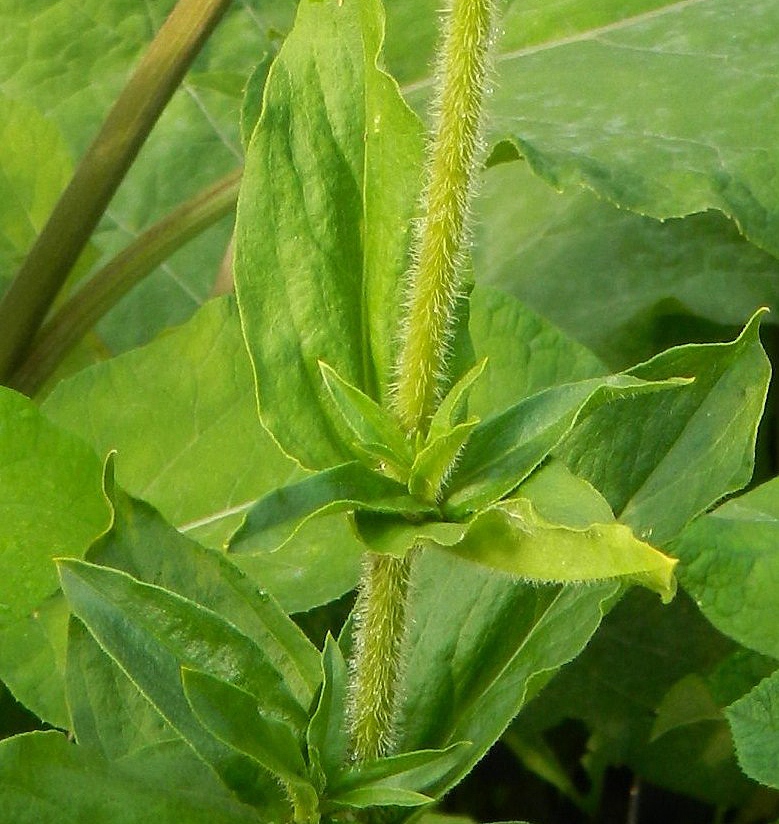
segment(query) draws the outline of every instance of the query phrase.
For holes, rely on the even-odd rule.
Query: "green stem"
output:
[[[397,373],[396,412],[409,431],[424,429],[437,404],[446,373],[446,364],[455,317],[456,302],[460,292],[459,272],[474,170],[479,146],[479,133],[485,84],[486,60],[492,25],[493,0],[453,0],[442,48],[438,79],[438,118],[432,142],[421,224],[411,278],[407,320]]]
[[[439,71],[439,100],[438,119],[431,146],[422,220],[411,277],[408,310],[397,368],[397,387],[394,399],[395,411],[411,436],[425,430],[438,402],[446,368],[460,286],[458,273],[479,138],[487,52],[491,32],[493,0],[453,0],[443,43]],[[351,732],[354,757],[359,761],[390,754],[395,743],[399,684],[402,673],[402,646],[406,631],[406,603],[412,551],[406,559],[368,554],[358,601],[351,702]]]
[[[353,666],[354,676],[350,700],[350,721],[353,757],[359,762],[371,760],[391,753],[395,743],[395,719],[397,707],[397,683],[401,668],[402,647],[405,631],[405,611],[410,565],[410,559],[367,553],[361,585],[355,612],[356,627]]]
[[[152,42],[136,70],[109,113],[98,135],[87,151],[0,304],[0,381],[5,381],[20,361],[140,148],[195,57],[228,6],[230,0],[179,0]]]
[[[47,321],[33,341],[24,361],[10,378],[9,386],[31,396],[41,387],[71,350],[110,308],[134,286],[184,244],[234,209],[243,170],[238,169],[185,202],[168,215],[150,227],[103,267]]]

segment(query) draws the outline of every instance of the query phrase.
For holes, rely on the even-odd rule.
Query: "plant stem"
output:
[[[228,6],[230,0],[179,0],[150,45],[142,60],[109,113],[98,135],[88,149],[0,304],[0,381],[5,381],[20,361],[110,201],[149,133],[198,52]]]
[[[103,267],[45,323],[33,341],[25,359],[11,377],[7,385],[31,396],[41,387],[71,350],[110,308],[134,286],[188,241],[229,213],[235,207],[242,171],[238,169],[188,200],[162,219],[150,227]]]
[[[405,609],[410,567],[410,559],[368,553],[365,560],[361,586],[355,611],[356,629],[356,646],[353,661],[354,678],[352,682],[350,717],[353,756],[359,763],[390,754],[395,743],[394,725],[397,699],[397,682],[401,666],[401,649],[405,632]]]
[[[442,48],[438,77],[438,118],[431,147],[422,218],[411,277],[405,334],[398,364],[395,406],[400,419],[409,431],[424,429],[438,402],[453,328],[456,303],[460,290],[459,265],[461,260],[472,181],[479,144],[479,133],[485,84],[486,58],[491,33],[493,0],[453,0]]]
[[[452,0],[441,52],[438,77],[439,92],[438,117],[431,145],[422,221],[418,236],[401,350],[397,366],[397,386],[393,404],[399,419],[411,437],[425,430],[437,404],[446,369],[460,283],[458,273],[479,138],[487,51],[491,32],[493,0]],[[350,711],[353,755],[359,762],[390,754],[395,743],[399,683],[402,673],[402,647],[406,630],[406,605],[412,550],[405,559],[368,554],[358,602]]]

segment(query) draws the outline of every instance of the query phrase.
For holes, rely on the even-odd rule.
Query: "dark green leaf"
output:
[[[728,493],[743,487],[751,477],[756,433],[763,406],[770,373],[769,363],[759,341],[759,312],[735,341],[723,344],[690,345],[672,349],[629,371],[632,376],[647,380],[663,380],[678,374],[696,378],[693,384],[674,391],[623,399],[600,408],[578,425],[559,452],[574,472],[589,481],[604,494],[619,519],[631,526],[639,537],[660,546],[675,536],[689,520]],[[605,440],[610,448],[601,448]]]
[[[779,569],[779,479],[774,479],[739,497],[730,500],[712,512],[693,521],[669,547],[669,551],[680,559],[680,581],[696,601],[703,612],[718,629],[751,649],[779,658],[779,624],[766,617],[779,615],[779,593],[776,584]]]
[[[167,589],[219,614],[261,648],[301,706],[308,707],[319,681],[319,655],[314,647],[267,593],[261,591],[226,559],[222,553],[202,547],[179,533],[169,525],[147,504],[133,499],[114,487],[109,473],[106,478],[107,495],[114,503],[114,525],[108,533],[89,550],[88,560],[123,571],[142,581]]]
[[[232,539],[229,549],[231,553],[245,552],[247,546],[255,551],[258,546],[269,549],[275,549],[284,544],[310,518],[330,513],[359,509],[368,511],[401,514],[419,517],[431,511],[431,506],[417,502],[409,496],[405,488],[395,481],[371,471],[360,463],[354,462],[323,471],[296,484],[270,493],[256,503],[247,515],[244,523]]]
[[[349,383],[380,401],[385,401],[392,379],[410,219],[414,212],[419,185],[418,165],[422,147],[421,126],[402,100],[393,81],[376,66],[384,26],[378,2],[361,3],[351,0],[300,4],[297,20],[269,74],[261,119],[249,146],[236,230],[236,285],[249,348],[254,361],[262,419],[286,451],[311,468],[324,468],[343,461],[346,456],[334,437],[322,405],[325,398],[317,361],[325,360]]]
[[[110,822],[116,824],[183,824],[258,824],[257,812],[238,802],[215,777],[190,751],[170,753],[161,758],[148,751],[140,761],[113,763],[69,742],[59,732],[35,732],[0,741],[0,809],[4,821],[15,824],[80,824],[84,822]]]
[[[779,790],[779,761],[777,761],[777,740],[779,736],[779,670],[757,685],[753,690],[726,709],[726,714],[731,726],[740,766],[748,776],[761,783]]]
[[[70,622],[68,639],[66,680],[68,705],[74,734],[79,745],[99,753],[109,760],[117,759],[162,741],[178,739],[177,735],[115,662],[104,652],[81,622],[74,618]]]
[[[311,719],[307,732],[308,753],[314,774],[318,777],[320,789],[323,789],[327,782],[345,764],[348,754],[348,733],[345,725],[348,676],[348,666],[337,643],[329,633],[326,637],[322,657],[323,683],[318,705]]]
[[[217,738],[235,750],[249,757],[280,779],[293,801],[296,813],[295,822],[318,821],[316,792],[306,778],[306,767],[297,739],[288,726],[271,715],[267,715],[259,705],[257,698],[222,680],[201,672],[184,668],[182,672],[182,680],[186,697],[199,720]]]

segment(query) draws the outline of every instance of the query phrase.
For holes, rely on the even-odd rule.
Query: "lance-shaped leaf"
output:
[[[765,618],[779,615],[779,591],[775,583],[779,577],[779,479],[774,479],[726,503],[689,524],[669,546],[669,551],[681,561],[679,571],[680,582],[691,595],[709,620],[722,632],[752,649],[779,659],[779,622]]]
[[[345,722],[348,679],[348,667],[339,646],[329,632],[326,637],[322,657],[323,682],[318,704],[306,733],[309,760],[320,790],[324,788],[330,778],[334,776],[347,760],[348,752],[348,733]]]
[[[462,450],[479,422],[478,417],[457,425],[434,439],[416,455],[409,478],[408,487],[410,493],[421,500],[433,504],[437,502]]]
[[[221,552],[203,547],[182,535],[172,527],[148,504],[135,500],[114,486],[110,461],[106,465],[105,490],[114,510],[114,524],[108,533],[90,548],[86,560],[126,572],[137,579],[169,590],[219,614],[260,647],[298,701],[304,707],[310,703],[319,681],[319,657],[316,649],[297,626],[268,594],[260,590],[225,558]]]
[[[342,436],[346,449],[351,451],[372,469],[380,468],[392,477],[402,482],[408,478],[412,457],[410,443],[391,414],[362,392],[339,376],[337,372],[323,362],[319,362],[320,370],[325,385],[335,407],[334,424]]]
[[[249,145],[237,216],[235,276],[244,329],[256,372],[261,418],[285,451],[309,467],[321,469],[344,461],[348,456],[333,432],[325,407],[328,403],[317,362],[324,359],[348,382],[378,401],[385,401],[392,379],[409,230],[420,186],[418,170],[422,149],[421,125],[402,100],[395,83],[376,66],[384,24],[378,1],[327,0],[299,5],[296,23],[269,72],[260,122]]]
[[[604,495],[620,520],[630,525],[638,536],[660,546],[675,536],[688,521],[729,492],[737,490],[749,482],[754,462],[754,444],[770,376],[770,365],[759,341],[759,318],[763,311],[756,313],[737,340],[721,344],[688,345],[671,349],[630,370],[630,374],[652,382],[680,374],[696,378],[693,383],[675,391],[622,399],[598,409],[579,424],[558,452],[578,475],[587,479]],[[602,449],[603,440],[608,439],[609,449]]]
[[[60,824],[79,821],[111,822],[115,824],[182,824],[257,824],[257,811],[239,801],[186,746],[155,751],[147,749],[142,758],[112,762],[91,751],[70,742],[60,732],[48,731],[15,736],[0,742],[0,808],[6,821],[16,824]],[[272,814],[284,812],[272,807],[267,811]]]
[[[371,471],[360,463],[354,462],[323,471],[291,486],[269,493],[250,510],[243,525],[236,533],[230,544],[229,551],[238,553],[245,551],[244,547],[275,549],[284,544],[310,518],[330,513],[359,509],[368,511],[406,515],[418,518],[433,511],[430,506],[416,501],[409,496],[404,486],[384,476]]]
[[[728,707],[725,712],[732,730],[739,764],[747,775],[765,785],[779,789],[779,761],[777,761],[777,740],[779,740],[779,670],[761,682],[746,695]]]
[[[586,407],[592,408],[613,398],[676,388],[685,381],[671,380],[651,382],[624,375],[614,375],[549,388],[521,401],[501,414],[482,423],[472,433],[465,451],[451,479],[444,506],[445,513],[452,519],[462,519],[507,495],[551,452],[570,431]]]
[[[665,602],[671,601],[676,589],[673,571],[677,562],[636,538],[627,526],[613,522],[577,529],[549,522],[540,517],[529,499],[513,497],[477,515],[470,524],[462,540],[447,550],[461,557],[525,580],[546,583],[578,583],[615,579],[641,584],[659,593]]]
[[[233,749],[249,757],[278,778],[284,786],[293,802],[296,822],[317,821],[317,794],[307,778],[306,766],[297,738],[286,724],[264,712],[256,697],[222,680],[201,672],[184,668],[182,672],[182,680],[186,697],[196,716],[215,737]]]
[[[483,358],[455,383],[442,400],[439,405],[430,422],[426,438],[426,445],[430,445],[437,439],[445,436],[458,425],[464,422],[469,396],[472,389],[484,372],[488,359]]]
[[[358,765],[344,771],[328,785],[328,799],[334,803],[350,803],[344,799],[353,798],[357,792],[367,795],[369,792],[380,793],[390,790],[397,790],[422,793],[463,761],[471,745],[466,742],[458,742],[445,749],[417,751],[384,758]]]

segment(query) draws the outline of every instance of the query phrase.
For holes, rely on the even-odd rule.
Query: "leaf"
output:
[[[539,516],[530,500],[520,497],[506,500],[476,516],[460,542],[446,549],[464,559],[507,573],[520,579],[545,583],[581,583],[616,578],[646,586],[661,595],[665,604],[672,599],[677,587],[673,573],[676,562],[635,537],[628,527],[617,523],[596,524],[576,529],[548,522]]]
[[[0,94],[0,192],[0,294],[8,282],[43,225],[58,196],[67,183],[72,163],[70,155],[56,126],[45,118],[29,102],[11,100]]]
[[[393,787],[375,786],[370,786],[349,790],[330,802],[335,806],[361,808],[381,806],[414,807],[432,803],[434,799],[428,796],[411,791]]]
[[[67,697],[72,729],[79,746],[98,753],[107,759],[113,761],[158,743],[178,739],[177,735],[119,667],[100,647],[81,622],[71,618],[69,629],[67,654],[68,660],[66,673]]]
[[[423,791],[436,782],[458,765],[470,746],[467,742],[460,742],[441,750],[429,750],[409,752],[356,765],[336,777],[328,786],[328,797],[334,803],[338,803],[341,797],[350,797],[355,790],[384,792],[391,789],[418,792]]]
[[[253,549],[259,545],[271,550],[282,546],[306,520],[320,515],[357,509],[375,512],[385,512],[419,517],[431,511],[429,506],[415,501],[409,497],[404,487],[392,480],[369,470],[360,463],[355,462],[342,465],[316,474],[296,484],[270,493],[256,503],[247,515],[244,523],[234,536],[229,548],[230,553],[240,553],[249,540]]]
[[[486,172],[474,208],[474,243],[471,251],[481,280],[511,293],[604,359],[614,371],[626,368],[669,346],[687,342],[712,340],[723,333],[712,324],[740,327],[758,305],[779,306],[779,262],[744,239],[733,223],[715,211],[660,222],[616,207],[577,187],[560,194],[534,175],[526,162],[503,164]],[[764,322],[775,323],[773,314]]]
[[[487,359],[489,366],[472,388],[469,398],[469,413],[484,420],[549,387],[595,377],[606,373],[606,367],[590,352],[514,298],[496,290],[479,286],[472,291],[470,312],[471,318],[470,329],[477,355]]]
[[[246,354],[234,301],[228,297],[208,303],[191,321],[149,345],[96,366],[60,383],[42,406],[46,416],[84,438],[100,454],[117,449],[117,480],[129,493],[154,505],[167,520],[194,539],[219,549],[240,523],[245,511],[266,492],[302,477],[258,423],[250,363]],[[274,594],[287,610],[304,610],[336,598],[353,587],[358,575],[360,546],[340,520],[331,518],[329,523],[320,522],[274,556],[252,550],[238,562],[262,588]]]
[[[442,490],[455,466],[459,456],[479,422],[477,417],[456,426],[450,430],[434,439],[416,455],[409,477],[408,488],[411,495],[423,501],[433,504],[437,502],[442,494]]]
[[[274,806],[282,803],[278,788],[269,776],[258,771],[255,763],[238,754],[211,735],[195,717],[185,697],[180,677],[180,667],[184,665],[227,679],[261,697],[263,706],[283,719],[299,732],[307,714],[289,692],[262,649],[218,616],[177,595],[136,581],[124,573],[76,561],[61,560],[59,564],[63,589],[74,613],[87,627],[105,652],[110,655],[166,720],[243,800]]]
[[[204,726],[228,746],[249,757],[280,779],[292,798],[296,811],[296,821],[318,820],[316,792],[306,778],[306,766],[296,738],[287,725],[264,712],[257,699],[237,687],[207,674],[185,668],[182,672],[182,680],[186,697],[196,715]]]
[[[659,2],[609,3],[586,9],[578,4],[516,4],[503,16],[496,54],[495,91],[487,106],[491,140],[511,136],[536,173],[558,189],[581,186],[594,190],[599,196],[640,213],[665,218],[716,208],[735,219],[749,237],[771,250],[776,202],[768,182],[777,159],[762,138],[773,129],[772,89],[767,79],[775,54],[764,33],[776,27],[776,10],[771,3],[762,3],[736,21],[730,20],[730,6],[721,0],[692,3]],[[415,106],[420,106],[432,83],[424,68],[435,39],[424,7],[396,12],[396,37],[387,50],[399,63],[405,77],[415,80],[410,89]],[[398,59],[407,29],[397,30],[397,23],[406,25],[419,48],[411,55]],[[762,130],[748,130],[743,120],[732,117],[732,111],[749,111]],[[706,104],[713,94],[728,102],[715,110]],[[583,75],[591,80],[584,91],[580,88]]]
[[[64,685],[61,678],[64,656],[60,645],[66,626],[66,614],[57,614],[43,606],[59,588],[53,556],[82,557],[90,543],[109,526],[109,512],[100,487],[101,463],[86,443],[47,421],[29,399],[0,387],[0,675],[18,699],[52,723],[68,726],[63,707]]]
[[[759,782],[779,790],[779,768],[776,757],[777,738],[779,737],[779,670],[762,681],[751,691],[728,707],[725,712],[730,723],[740,766],[748,776]]]
[[[68,824],[85,821],[109,821],[113,824],[145,824],[151,820],[160,824],[250,824],[258,821],[256,811],[238,802],[191,753],[184,752],[172,758],[152,758],[148,753],[143,763],[112,763],[69,742],[57,731],[29,733],[0,741],[0,807],[6,820],[19,824]]]
[[[674,391],[620,400],[600,408],[581,422],[558,452],[576,474],[590,481],[608,500],[618,519],[632,527],[637,536],[661,546],[679,533],[686,523],[721,497],[744,486],[751,477],[757,427],[762,412],[770,371],[769,363],[760,344],[758,332],[759,312],[733,343],[692,345],[674,348],[629,371],[632,376],[646,380],[662,380],[674,375],[695,376],[695,382]],[[607,432],[609,450],[598,448]]]
[[[90,549],[87,560],[125,572],[142,581],[167,589],[218,614],[260,647],[301,706],[308,706],[319,682],[319,655],[314,647],[267,593],[261,591],[226,559],[222,553],[202,547],[174,530],[147,504],[134,500],[113,486],[109,465],[105,482],[107,494],[114,506],[114,523],[110,531]]]
[[[611,398],[672,388],[680,384],[675,381],[646,382],[622,374],[551,387],[520,401],[501,414],[478,425],[473,432],[461,460],[452,476],[446,495],[444,511],[452,520],[460,520],[498,500],[513,490],[565,437],[588,406],[592,407]]]
[[[313,775],[318,777],[320,791],[327,783],[345,763],[348,755],[348,733],[345,726],[348,677],[348,666],[338,645],[329,632],[326,637],[322,657],[323,682],[318,704],[309,724],[306,735],[308,753]]]
[[[410,443],[391,414],[366,395],[344,380],[327,364],[320,362],[319,367],[326,388],[337,410],[333,421],[338,431],[345,432],[344,445],[372,469],[381,469],[398,481],[406,482],[412,460]]]
[[[285,450],[307,466],[322,469],[345,460],[327,421],[317,360],[327,361],[350,385],[383,402],[391,382],[409,224],[419,191],[418,166],[422,143],[420,124],[404,104],[393,81],[376,67],[384,22],[377,3],[328,2],[300,4],[296,24],[269,73],[260,125],[249,146],[237,220],[235,273],[239,305],[256,373],[262,419]],[[266,215],[273,229],[257,222],[256,215]]]
[[[531,695],[535,694],[557,668],[579,653],[596,629],[607,606],[619,590],[618,585],[609,581],[588,586],[548,587],[529,586],[464,561],[448,553],[427,549],[416,560],[410,598],[407,673],[399,720],[402,750],[441,748],[463,739],[474,742],[468,756],[427,791],[436,798],[464,776],[499,736]]]
[[[425,445],[429,446],[436,440],[446,436],[457,426],[463,422],[466,412],[469,396],[474,386],[483,375],[487,364],[487,358],[482,358],[477,364],[470,369],[454,384],[441,401],[430,422]]]
[[[718,629],[751,649],[779,658],[779,626],[765,617],[779,614],[779,596],[775,584],[779,570],[779,479],[774,479],[726,503],[689,524],[669,547],[669,551],[680,560],[680,580],[705,615]]]

